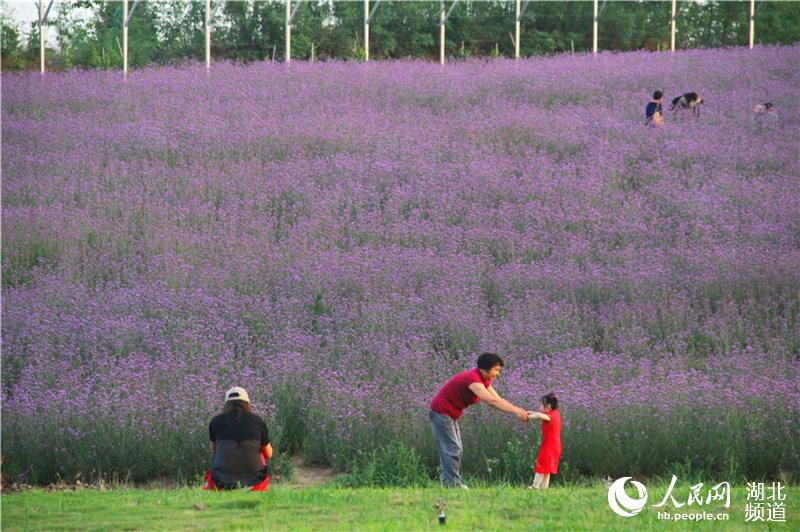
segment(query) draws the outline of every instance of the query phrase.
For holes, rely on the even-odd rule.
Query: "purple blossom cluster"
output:
[[[152,68],[134,72],[124,82],[118,72],[15,73],[2,75],[2,417],[4,470],[42,482],[78,471],[126,474],[138,479],[198,472],[207,458],[206,425],[230,385],[245,386],[273,433],[276,447],[345,469],[358,451],[397,439],[412,445],[432,468],[437,456],[424,413],[431,396],[452,373],[471,366],[480,351],[498,351],[507,362],[496,389],[512,401],[533,408],[545,391],[559,394],[565,421],[563,461],[577,474],[662,474],[675,462],[760,476],[800,471],[800,351],[800,52],[794,46],[680,52],[672,55],[642,52],[434,65],[417,61],[259,64]],[[509,456],[515,440],[533,450],[537,433],[510,418],[477,409],[464,418],[468,473],[480,473],[482,456]],[[700,117],[667,114],[664,127],[644,128],[644,107],[657,88],[669,99],[691,89],[706,101]],[[755,104],[773,102],[775,115],[755,115]]]

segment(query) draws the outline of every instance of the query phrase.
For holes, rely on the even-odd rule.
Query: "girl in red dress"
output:
[[[532,484],[528,489],[548,489],[550,476],[557,473],[557,468],[562,449],[561,442],[561,420],[558,408],[558,399],[551,393],[541,397],[540,412],[531,412],[530,419],[537,418],[542,419],[542,441],[534,467],[535,476]]]

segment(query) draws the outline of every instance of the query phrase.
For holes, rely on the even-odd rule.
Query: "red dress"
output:
[[[544,474],[557,474],[558,461],[560,457],[562,448],[560,435],[561,431],[561,418],[558,410],[553,410],[547,413],[551,421],[542,421],[542,441],[534,467],[534,472]]]

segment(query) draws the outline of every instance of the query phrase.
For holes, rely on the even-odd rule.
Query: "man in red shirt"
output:
[[[498,355],[491,353],[483,353],[478,357],[477,368],[464,371],[453,376],[439,391],[431,401],[428,416],[431,423],[440,458],[440,478],[443,485],[468,489],[461,481],[460,472],[460,463],[463,451],[458,420],[465,408],[482,400],[496,409],[516,415],[522,423],[529,420],[529,412],[501,398],[493,388],[490,383],[499,376],[503,361]]]

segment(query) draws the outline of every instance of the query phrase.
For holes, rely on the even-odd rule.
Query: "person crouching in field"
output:
[[[764,103],[755,105],[754,110],[754,117],[758,120],[776,120],[778,117],[775,107],[771,102],[766,102]]]
[[[477,368],[464,371],[450,378],[432,399],[428,415],[436,442],[440,460],[440,479],[443,486],[469,488],[461,482],[460,469],[460,462],[463,455],[463,451],[458,420],[467,407],[482,400],[496,409],[516,415],[522,423],[529,420],[529,412],[501,398],[490,384],[499,376],[503,362],[502,358],[492,353],[483,353],[478,357]]]
[[[267,491],[270,478],[267,466],[267,460],[271,459],[273,452],[266,425],[260,417],[252,413],[252,409],[248,394],[243,388],[235,387],[227,391],[223,412],[213,418],[209,425],[209,434],[213,459],[211,470],[206,473],[206,485],[202,488],[212,490],[248,487],[253,491]]]
[[[537,418],[542,420],[542,440],[534,467],[534,480],[529,489],[547,489],[549,485],[550,475],[557,473],[558,462],[561,454],[561,420],[558,408],[558,400],[554,394],[550,393],[541,398],[540,412],[531,412],[531,418]]]
[[[655,127],[663,124],[663,117],[662,104],[663,92],[658,90],[654,92],[652,101],[647,104],[645,113],[646,117],[645,125],[648,127]]]

